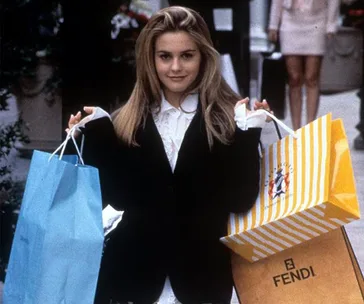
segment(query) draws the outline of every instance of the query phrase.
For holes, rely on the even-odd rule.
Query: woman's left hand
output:
[[[239,106],[245,103],[248,107],[249,105],[249,97],[247,97],[243,99],[238,101],[235,106],[235,109]],[[247,113],[248,112],[251,110],[247,109]]]
[[[275,114],[271,110],[268,103],[264,98],[262,102],[256,101],[255,101],[254,105],[254,109],[255,111],[259,109],[262,109],[272,114]],[[267,117],[266,122],[269,122],[273,120],[269,117]]]
[[[271,111],[269,105],[265,99],[261,102],[257,101],[255,101],[253,109],[255,111],[259,109],[263,109],[273,114],[273,111]],[[250,105],[249,104],[249,98],[247,97],[237,102],[235,106],[235,109],[242,104]],[[269,122],[273,120],[271,118],[267,116],[266,122]],[[246,108],[247,114],[250,112],[252,111]]]

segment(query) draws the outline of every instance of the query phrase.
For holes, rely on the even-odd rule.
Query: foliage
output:
[[[61,50],[60,35],[60,26],[63,21],[60,1],[48,0],[6,0],[1,3],[2,15],[2,27],[1,40],[2,50],[0,97],[0,110],[6,110],[8,97],[18,89],[20,77],[36,77],[35,70],[39,61],[45,58],[55,66],[60,57]],[[53,92],[60,84],[60,77],[57,68],[53,75],[44,88],[48,92]]]

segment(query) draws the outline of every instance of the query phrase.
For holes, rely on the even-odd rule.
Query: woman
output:
[[[181,7],[169,7],[156,13],[141,32],[136,45],[137,81],[129,101],[114,115],[113,124],[101,109],[86,107],[88,122],[83,130],[85,137],[85,162],[99,168],[103,200],[117,209],[125,211],[121,223],[111,234],[104,252],[100,273],[96,303],[133,303],[154,303],[159,299],[165,284],[171,284],[174,294],[180,302],[185,304],[204,303],[230,303],[233,284],[229,252],[218,239],[227,234],[227,220],[229,212],[244,212],[250,209],[255,201],[259,188],[259,164],[258,143],[260,138],[261,128],[248,119],[246,130],[237,129],[234,119],[234,107],[247,102],[236,95],[223,79],[220,73],[218,52],[213,48],[206,23],[195,11]],[[69,128],[80,121],[81,113],[70,117]],[[254,108],[268,108],[267,102],[259,103]]]
[[[331,39],[336,30],[336,26],[339,14],[339,0],[272,0],[269,27],[269,38],[273,43],[278,41],[278,28],[282,55],[284,55],[288,74],[289,95],[292,123],[295,130],[299,129],[302,125],[301,117],[302,115],[302,87],[304,84],[306,89],[307,109],[307,124],[316,118],[319,104],[319,81],[322,58],[325,52],[326,42],[326,38]]]

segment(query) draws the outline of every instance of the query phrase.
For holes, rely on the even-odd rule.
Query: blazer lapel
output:
[[[152,114],[148,114],[147,120],[144,129],[142,126],[138,131],[136,140],[140,145],[141,151],[145,160],[145,164],[154,167],[158,175],[162,174],[167,178],[172,178],[173,175],[181,171],[186,165],[190,164],[193,159],[201,157],[201,153],[209,150],[208,145],[204,119],[203,120],[201,106],[199,103],[196,113],[185,133],[178,156],[174,172],[172,172],[162,139],[154,122]]]
[[[175,167],[174,174],[178,174],[180,172],[190,164],[194,163],[193,160],[198,158],[202,162],[201,153],[208,152],[208,144],[205,123],[202,114],[201,104],[199,103],[196,113],[191,122],[185,133],[179,152],[176,165]]]
[[[143,155],[146,161],[146,165],[149,165],[155,168],[161,174],[169,177],[173,174],[164,147],[163,142],[157,128],[155,124],[151,113],[149,113],[146,121],[145,128],[141,127],[139,131],[139,136],[137,136],[137,141],[140,145]]]

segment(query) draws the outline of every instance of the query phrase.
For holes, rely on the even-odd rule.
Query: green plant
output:
[[[6,109],[7,106],[6,101],[11,93],[17,92],[19,88],[19,81],[21,77],[25,77],[29,78],[36,77],[36,68],[40,60],[47,60],[56,68],[51,79],[49,79],[44,89],[48,93],[52,93],[60,84],[61,80],[57,65],[61,53],[60,32],[61,23],[63,22],[60,1],[48,0],[4,0],[0,6],[2,13],[1,54],[2,58],[1,63],[0,110]]]
[[[3,0],[0,5],[1,15],[1,50],[0,83],[0,111],[9,111],[9,96],[19,93],[20,82],[21,78],[36,78],[36,69],[41,60],[49,62],[55,67],[53,75],[42,89],[52,98],[56,88],[60,86],[61,80],[57,65],[61,52],[59,32],[62,21],[62,13],[60,1],[48,0]],[[18,212],[20,207],[22,193],[24,188],[24,182],[15,181],[12,176],[12,168],[9,161],[14,151],[14,143],[19,142],[28,143],[29,139],[24,135],[23,131],[25,126],[23,121],[20,119],[10,124],[3,124],[0,120],[0,221],[1,225],[0,230],[1,243],[0,260],[0,280],[3,280],[9,255]]]
[[[1,229],[0,236],[1,240],[0,263],[0,280],[3,280],[8,258],[10,252],[11,244],[19,208],[20,208],[21,194],[24,188],[23,183],[14,181],[11,174],[12,168],[9,163],[8,160],[16,142],[18,141],[23,142],[29,142],[29,140],[23,133],[23,120],[19,120],[6,126],[2,125],[0,129],[0,217]]]

